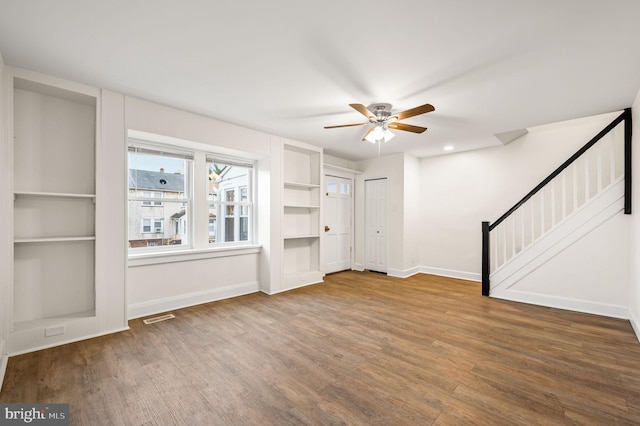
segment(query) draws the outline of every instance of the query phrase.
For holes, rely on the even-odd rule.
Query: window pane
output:
[[[342,183],[340,185],[340,193],[343,194],[349,194],[349,192],[350,184]]]
[[[234,236],[234,231],[235,219],[233,218],[225,218],[225,237],[224,241],[227,242],[231,241],[235,241]]]
[[[148,153],[129,152],[129,186],[130,190],[139,190],[143,191],[140,195],[146,197],[169,198],[182,198],[186,197],[186,188],[187,188],[185,176],[190,160],[165,157]]]
[[[128,177],[129,191],[129,214],[128,239],[130,248],[157,247],[173,245],[183,246],[189,244],[188,237],[190,231],[187,211],[190,204],[190,196],[188,192],[190,171],[192,160],[185,157],[164,155],[151,149],[141,149],[130,146],[128,155],[129,165]],[[138,200],[139,196],[147,200]]]
[[[248,218],[246,217],[241,217],[240,220],[240,241],[248,241],[249,232],[248,225]]]
[[[329,181],[328,183],[327,181],[327,192],[332,193],[337,193],[337,184],[338,183]]]
[[[251,212],[251,205],[238,205],[239,202],[251,203],[251,186],[252,166],[249,162],[229,160],[215,160],[207,158],[207,198],[210,202],[208,211],[209,217],[209,227],[208,231],[209,243],[215,243],[245,241],[251,240],[249,225]],[[218,222],[217,218],[224,219]]]
[[[128,232],[129,248],[136,248],[175,245],[184,245],[188,243],[187,208],[185,202],[167,202],[160,206],[150,206],[146,205],[141,201],[129,201],[129,217]]]

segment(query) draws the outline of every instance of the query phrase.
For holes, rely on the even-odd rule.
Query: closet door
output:
[[[387,231],[388,227],[387,220],[387,179],[365,180],[365,261],[364,268],[373,271],[387,273]]]

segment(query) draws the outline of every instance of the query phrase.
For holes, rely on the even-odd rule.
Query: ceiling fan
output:
[[[373,143],[383,140],[387,142],[395,135],[389,129],[408,131],[414,133],[423,133],[427,128],[398,122],[401,120],[426,113],[436,110],[432,105],[426,104],[394,114],[391,111],[392,105],[387,103],[377,103],[366,107],[361,104],[348,104],[354,109],[366,117],[369,121],[365,123],[360,123],[330,126],[324,126],[325,129],[359,126],[373,124],[361,140]]]

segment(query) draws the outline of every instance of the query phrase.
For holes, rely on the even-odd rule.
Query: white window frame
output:
[[[129,145],[142,146],[152,149],[183,152],[193,157],[192,167],[188,174],[189,200],[179,199],[183,202],[187,200],[187,218],[191,223],[189,233],[189,244],[185,246],[181,245],[144,248],[129,248],[129,266],[137,266],[239,255],[259,253],[261,246],[255,242],[255,190],[255,162],[249,153],[246,157],[241,153],[236,156],[221,155],[213,148],[200,143],[176,140],[169,138],[129,130]],[[240,212],[244,206],[248,208],[248,223],[249,233],[247,241],[236,241],[209,243],[209,209],[212,201],[208,197],[208,189],[207,185],[209,160],[215,160],[225,164],[243,166],[249,168],[247,187],[248,200],[244,202],[234,201],[235,210]],[[219,231],[221,217],[216,217],[216,227]],[[162,202],[167,203],[172,199],[164,197]],[[146,198],[150,201],[158,201],[151,198]],[[144,135],[143,139],[138,135]],[[164,142],[170,139],[170,143]]]
[[[165,208],[169,205],[178,205],[185,208],[187,213],[187,221],[191,222],[190,216],[193,209],[193,156],[191,152],[173,147],[145,143],[140,141],[134,141],[130,139],[128,151],[163,157],[168,157],[185,160],[184,181],[185,182],[183,196],[174,198],[167,197],[160,191],[144,188],[128,188],[129,197],[128,198],[129,204],[139,202],[143,212],[152,207],[160,207]],[[142,247],[129,247],[129,257],[140,255],[187,250],[191,249],[192,231],[188,231],[185,244],[175,245],[166,244],[162,245],[149,245]],[[145,216],[142,212],[140,235],[162,234],[162,240],[169,238],[165,235],[165,217]],[[144,232],[144,219],[153,219],[153,224],[150,232]],[[161,224],[160,231],[156,231],[157,221]],[[128,175],[133,164],[129,164],[127,168]],[[128,211],[127,217],[132,213]],[[170,226],[172,233],[174,229]],[[158,201],[159,197],[163,201]]]
[[[253,224],[255,220],[254,213],[254,194],[255,182],[254,173],[255,165],[253,161],[238,158],[219,156],[221,155],[207,155],[207,163],[208,165],[214,162],[224,165],[246,168],[247,172],[246,183],[236,186],[229,187],[217,200],[208,200],[209,208],[215,208],[217,213],[216,218],[216,239],[220,236],[224,236],[226,232],[226,219],[233,218],[234,222],[234,234],[233,241],[218,241],[208,244],[211,246],[237,246],[254,244],[254,228]],[[248,234],[246,240],[241,240],[240,229],[241,217],[247,217]],[[227,194],[229,190],[234,190],[234,199],[227,201]],[[241,200],[242,188],[246,188],[246,201]],[[229,216],[227,213],[227,207],[233,207],[233,215]],[[247,215],[242,215],[243,210],[247,212]]]

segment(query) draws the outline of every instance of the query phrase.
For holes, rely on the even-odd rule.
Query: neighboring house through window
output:
[[[184,249],[201,249],[218,245],[249,244],[253,242],[252,232],[253,214],[253,161],[217,155],[197,150],[184,150],[179,147],[150,144],[130,139],[129,154],[129,228],[129,248],[135,252]],[[194,176],[206,176],[206,185],[194,184]]]

